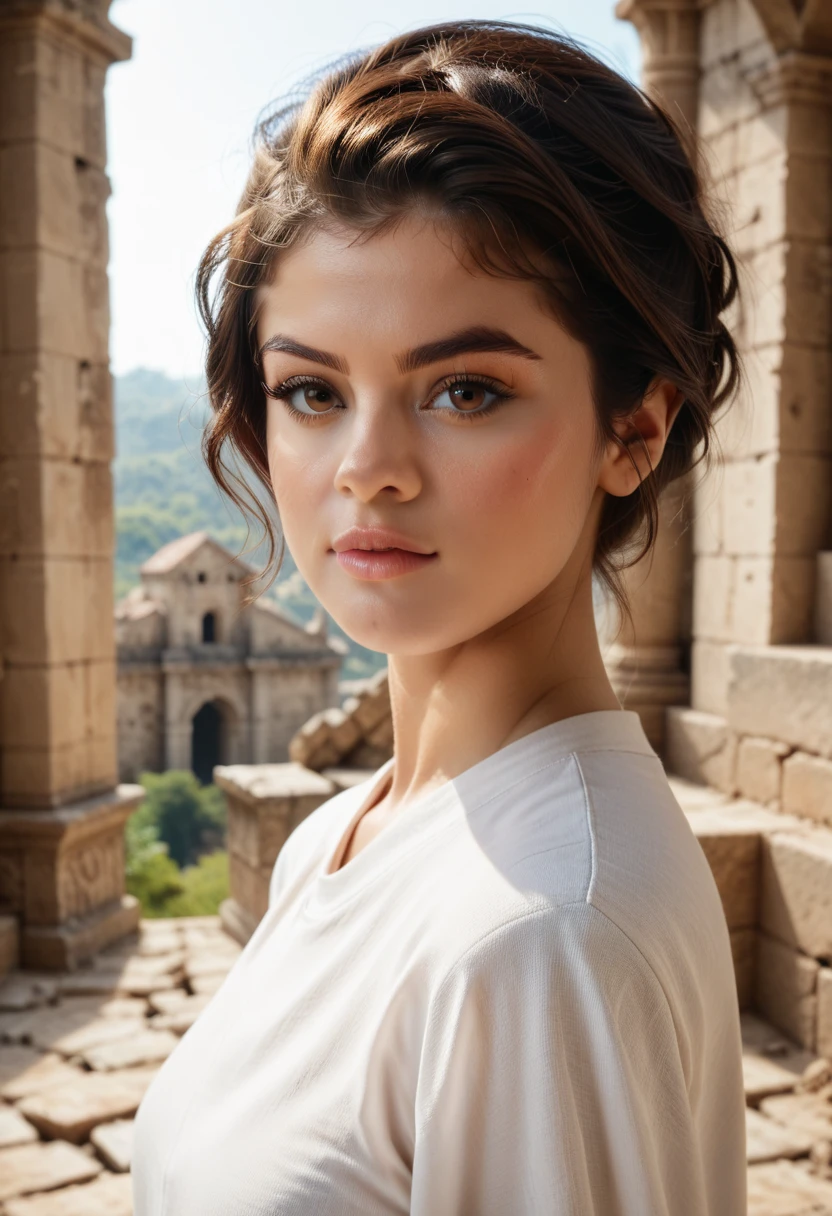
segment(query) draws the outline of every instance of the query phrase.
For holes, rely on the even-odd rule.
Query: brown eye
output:
[[[500,392],[496,387],[480,381],[460,379],[447,384],[430,403],[430,409],[452,415],[483,415],[488,413],[502,401],[507,399],[508,394]]]
[[[460,382],[450,388],[448,394],[451,401],[456,408],[462,410],[470,410],[480,408],[491,394],[480,384],[464,382]]]
[[[308,385],[302,390],[304,403],[316,412],[325,412],[333,406],[335,400],[331,391],[320,386],[312,385]]]

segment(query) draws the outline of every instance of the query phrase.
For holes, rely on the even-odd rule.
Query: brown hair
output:
[[[630,496],[605,498],[593,566],[623,611],[629,610],[618,572],[650,551],[657,533],[659,493],[708,455],[714,412],[738,388],[739,355],[720,315],[738,293],[733,255],[707,215],[702,185],[672,119],[643,93],[573,41],[541,28],[506,22],[462,21],[415,30],[339,64],[258,126],[253,165],[234,220],[211,242],[200,263],[196,292],[208,336],[207,381],[213,416],[204,437],[204,457],[219,486],[265,525],[270,567],[282,560],[282,539],[269,511],[273,503],[265,443],[265,406],[255,342],[254,289],[268,277],[275,253],[326,221],[341,221],[371,233],[424,203],[457,226],[481,268],[538,282],[560,323],[589,350],[600,446],[617,437],[611,422],[636,412],[654,376],[668,377],[685,395],[661,459]],[[267,491],[265,504],[245,474],[245,465]],[[225,459],[228,446],[243,462],[242,476]]]

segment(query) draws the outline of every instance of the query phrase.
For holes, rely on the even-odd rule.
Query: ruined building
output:
[[[141,771],[190,768],[206,783],[216,765],[288,760],[288,741],[311,715],[338,702],[337,680],[344,647],[339,640],[327,640],[323,613],[304,630],[264,596],[245,606],[246,581],[254,572],[205,533],[197,532],[168,543],[140,567],[141,582],[116,607],[118,742],[119,775],[122,780],[136,780]]]

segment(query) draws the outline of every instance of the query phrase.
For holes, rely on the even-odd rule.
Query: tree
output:
[[[152,825],[157,839],[168,846],[169,857],[180,867],[194,864],[207,847],[214,848],[224,840],[227,823],[227,813],[223,793],[213,785],[202,787],[191,771],[171,770],[162,774],[144,773],[139,778],[147,793],[142,806],[131,818],[138,821],[134,830],[138,831],[144,825]]]

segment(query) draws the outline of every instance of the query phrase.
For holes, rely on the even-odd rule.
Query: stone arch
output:
[[[190,753],[191,769],[203,784],[209,784],[212,780],[212,770],[217,764],[228,764],[239,727],[238,717],[232,705],[224,698],[205,699],[191,716],[191,746]]]
[[[201,639],[203,644],[211,644],[219,641],[218,614],[214,611],[208,611],[203,614],[201,624]]]

